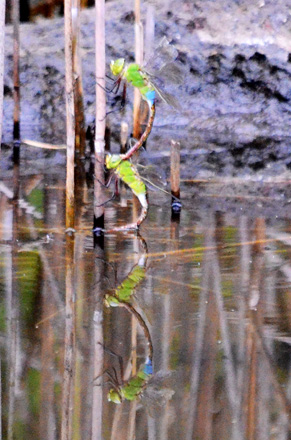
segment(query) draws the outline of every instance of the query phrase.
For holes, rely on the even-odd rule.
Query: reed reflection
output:
[[[106,383],[111,387],[107,395],[108,401],[120,404],[126,400],[130,402],[128,438],[134,438],[136,413],[137,407],[136,403],[139,401],[143,404],[150,415],[154,416],[156,410],[163,408],[175,392],[168,385],[170,374],[166,371],[154,371],[154,353],[152,340],[146,319],[142,318],[143,310],[138,311],[139,305],[137,290],[139,286],[145,278],[147,263],[147,246],[145,241],[139,234],[136,239],[139,243],[138,263],[131,270],[129,274],[113,292],[105,295],[104,302],[107,307],[118,307],[125,308],[132,316],[132,324],[131,333],[136,335],[135,331],[136,323],[138,323],[143,333],[143,346],[145,343],[145,347],[141,352],[141,341],[136,347],[137,340],[132,341],[132,346],[127,366],[124,371],[123,358],[107,348],[104,349],[113,359],[118,358],[118,370],[108,358],[109,366],[104,373],[107,377]],[[115,430],[117,425],[116,418],[120,419],[122,411],[118,408],[115,413],[111,438],[115,438],[116,433]],[[137,357],[143,357],[142,361],[138,361]]]
[[[147,243],[133,233],[105,236],[104,247],[95,245],[91,233],[91,211],[87,211],[88,189],[84,182],[79,198],[76,219],[77,232],[66,240],[63,210],[64,189],[60,175],[33,175],[25,177],[25,184],[13,190],[13,172],[10,180],[0,181],[0,302],[2,393],[2,438],[28,438],[31,431],[36,439],[64,438],[125,439],[144,438],[163,440],[184,437],[187,430],[187,439],[221,439],[287,440],[290,430],[288,418],[290,406],[290,317],[288,312],[290,292],[290,220],[282,219],[278,225],[274,220],[259,217],[255,219],[242,215],[238,218],[213,211],[182,211],[179,223],[166,223],[163,209],[152,204],[147,226],[142,227]],[[125,208],[108,213],[126,220]]]
[[[264,438],[270,438],[274,425],[282,437],[288,439],[288,416],[290,409],[287,396],[279,381],[278,370],[276,370],[271,341],[267,345],[264,333],[264,308],[268,302],[266,295],[266,276],[267,272],[265,255],[266,231],[265,221],[261,218],[256,219],[253,226],[254,240],[250,239],[250,225],[243,216],[239,221],[240,267],[238,288],[234,290],[238,317],[237,326],[232,322],[226,303],[227,290],[224,284],[221,266],[224,264],[225,252],[225,238],[222,234],[224,217],[209,214],[205,220],[205,248],[203,256],[200,299],[199,304],[199,318],[196,329],[195,344],[193,351],[189,409],[187,424],[187,440],[196,438],[211,439],[218,435],[222,437],[236,440]],[[274,408],[277,408],[278,416],[274,419]],[[217,378],[218,372],[219,368],[220,385]]]

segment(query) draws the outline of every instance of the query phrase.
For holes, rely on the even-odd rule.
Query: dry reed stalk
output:
[[[172,205],[172,211],[176,213],[180,212],[181,208],[181,203],[176,199],[180,199],[180,143],[172,140],[171,143],[171,183]]]
[[[5,13],[6,1],[4,0],[0,0],[0,152],[1,150],[2,131],[3,117],[3,104],[4,84],[4,58],[5,36]]]
[[[54,150],[65,149],[67,148],[66,145],[55,145],[37,141],[33,140],[26,139],[22,140],[22,144],[29,145],[29,146],[44,149],[50,149]]]
[[[140,0],[135,0],[135,60],[137,64],[142,65],[143,63],[143,26],[141,22],[140,4]],[[133,121],[133,138],[139,138],[141,133],[140,120],[140,116],[141,96],[139,91],[136,87],[134,90],[134,98]]]
[[[105,116],[106,118],[106,104],[105,81],[105,0],[96,0],[95,6],[96,12],[95,32],[96,64],[96,115],[95,140],[94,144],[95,154],[95,170],[94,193],[94,227],[104,227],[104,206],[100,206],[103,202],[104,166],[105,131],[106,125]]]
[[[73,69],[75,80],[74,96],[75,102],[75,121],[76,125],[75,130],[75,148],[80,157],[84,157],[85,153],[85,142],[86,138],[85,127],[85,118],[84,114],[82,76],[82,68],[80,48],[80,4],[81,0],[72,0],[72,15],[73,37]]]
[[[13,136],[14,142],[13,155],[13,159],[15,163],[19,163],[20,147],[19,141],[20,139],[20,94],[19,71],[19,21],[20,17],[19,2],[18,0],[13,0],[12,6],[13,26],[13,97],[14,101],[13,126]]]
[[[127,123],[123,121],[121,123],[120,140],[120,153],[123,154],[126,152],[126,148],[128,136],[129,128]]]
[[[171,189],[172,195],[173,195],[178,198],[180,197],[180,143],[172,140],[171,143]]]
[[[74,170],[75,148],[75,121],[74,98],[73,64],[73,58],[72,54],[73,42],[72,15],[72,0],[65,0],[65,70],[66,92],[66,118],[67,140],[67,165],[66,188],[66,228],[74,228]]]

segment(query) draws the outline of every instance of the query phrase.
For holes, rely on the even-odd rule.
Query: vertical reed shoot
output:
[[[72,15],[72,0],[65,0],[65,71],[66,93],[66,118],[67,140],[66,139],[67,147],[67,164],[66,187],[66,228],[74,228],[74,170],[75,148],[75,120],[74,97],[73,65],[73,58],[72,54],[73,42]]]
[[[176,200],[180,198],[180,143],[172,140],[171,143],[171,193],[173,197],[172,198],[172,211],[177,212],[181,211],[181,204]]]
[[[95,152],[95,171],[94,194],[94,227],[99,227],[103,228],[104,222],[104,206],[100,206],[103,201],[104,165],[105,130],[106,124],[105,118],[106,116],[106,105],[105,82],[105,0],[96,0],[95,5],[96,12],[95,35],[96,69],[96,115],[95,140],[94,144]]]
[[[126,147],[128,138],[129,128],[127,122],[123,121],[121,123],[120,140],[120,153],[123,154],[126,152]]]
[[[82,72],[81,58],[80,47],[80,14],[81,0],[72,0],[72,15],[73,37],[73,69],[75,80],[74,94],[75,102],[75,148],[80,157],[84,157],[85,153],[85,141],[86,137],[85,128],[85,121],[83,99]]]
[[[135,59],[136,63],[142,65],[143,63],[143,26],[141,20],[140,4],[140,0],[135,0]],[[134,90],[134,98],[133,121],[133,134],[134,138],[139,138],[141,130],[140,127],[140,112],[141,98],[140,93],[136,87]]]
[[[13,0],[12,6],[13,26],[13,90],[14,108],[13,121],[14,119],[13,128],[13,137],[14,141],[13,158],[15,163],[18,163],[19,159],[20,147],[19,143],[20,137],[20,94],[19,71],[19,21],[20,17],[19,2],[18,0]]]
[[[1,149],[2,132],[3,120],[3,104],[4,84],[4,59],[5,37],[5,13],[6,1],[4,0],[0,0],[0,151]]]

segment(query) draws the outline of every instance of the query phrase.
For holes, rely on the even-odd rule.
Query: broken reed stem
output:
[[[179,200],[180,196],[180,143],[173,140],[171,142],[171,193],[173,197],[172,198],[172,210],[176,212],[179,212],[181,208],[181,203],[180,205],[178,201],[177,203],[177,197]]]
[[[140,0],[135,0],[135,60],[137,64],[142,65],[143,63],[143,26],[141,22],[140,4]],[[133,121],[133,137],[137,139],[139,138],[141,133],[140,122],[140,116],[141,96],[139,90],[136,88],[134,88],[134,98]]]
[[[13,97],[14,101],[13,124],[13,138],[14,142],[13,155],[13,159],[15,163],[19,163],[20,144],[19,146],[20,134],[20,96],[19,73],[19,21],[20,17],[19,2],[18,0],[13,0],[12,6],[13,26]]]
[[[126,152],[126,147],[128,138],[129,128],[127,123],[123,121],[121,123],[120,141],[120,153],[123,154]]]
[[[94,192],[94,227],[104,227],[104,206],[97,206],[102,204],[103,200],[104,168],[104,155],[105,139],[104,141],[106,124],[106,104],[105,81],[105,0],[95,0],[95,7],[96,12],[95,33],[96,69],[96,115],[95,140],[94,144],[95,154],[95,169]]]
[[[67,164],[66,187],[66,228],[74,228],[74,170],[75,148],[75,120],[74,97],[73,65],[73,54],[72,56],[73,42],[72,15],[72,0],[65,0],[65,71],[66,93],[66,115],[67,145]]]
[[[5,15],[6,1],[4,0],[0,0],[0,151],[1,149],[2,132],[3,120],[3,105],[4,85],[4,58],[5,36]]]
[[[80,0],[72,0],[72,15],[73,37],[73,70],[75,79],[75,116],[76,120],[75,121],[76,125],[75,130],[75,148],[80,157],[85,157],[85,141],[86,137],[85,128],[85,118],[84,114],[82,76],[81,54],[80,51]]]

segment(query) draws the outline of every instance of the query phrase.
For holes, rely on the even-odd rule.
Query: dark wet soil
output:
[[[184,84],[168,87],[182,104],[182,111],[178,113],[158,102],[157,115],[151,137],[148,142],[149,151],[167,151],[169,142],[172,138],[181,142],[181,149],[190,153],[185,164],[185,169],[190,162],[195,175],[198,168],[198,175],[255,175],[285,175],[291,168],[290,150],[291,98],[290,18],[287,1],[276,2],[275,10],[273,3],[262,1],[255,4],[246,0],[237,2],[212,1],[184,2],[171,1],[155,3],[155,41],[166,35],[179,51],[178,61],[184,73]],[[63,19],[47,20],[40,19],[34,23],[21,25],[21,137],[56,143],[65,143],[65,128]],[[134,17],[131,4],[125,1],[111,1],[106,4],[107,12],[106,32],[107,38],[106,52],[108,65],[111,59],[122,56],[129,60],[133,60],[134,36]],[[82,11],[82,34],[83,74],[86,120],[87,125],[94,123],[95,91],[94,64],[94,10]],[[5,106],[4,142],[12,142],[12,29],[8,26],[6,44]],[[119,126],[121,119],[126,120],[131,128],[132,118],[130,102],[124,115],[116,112],[107,117],[114,136],[112,143],[113,148],[119,149]],[[109,110],[114,99],[108,96]]]

